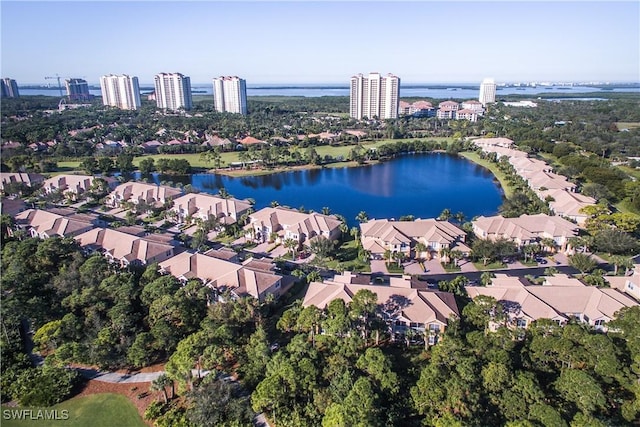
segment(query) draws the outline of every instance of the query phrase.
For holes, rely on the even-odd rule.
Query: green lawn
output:
[[[63,417],[63,410],[68,411],[68,419],[48,420],[38,419],[16,420],[7,420],[7,410],[14,410],[19,409],[2,406],[3,415],[1,423],[3,427],[43,427],[47,426],[82,427],[110,427],[115,426],[138,427],[145,427],[146,425],[139,415],[133,404],[124,396],[118,394],[106,393],[73,398],[47,409],[46,411],[57,410],[58,419]],[[31,417],[36,418],[39,410],[44,408],[34,408]]]
[[[473,162],[490,170],[499,182],[504,192],[506,198],[510,198],[513,194],[513,189],[508,183],[506,174],[499,170],[496,164],[484,159],[481,159],[478,153],[472,152],[461,152],[460,155]]]
[[[485,267],[482,262],[473,262],[473,264],[476,268],[478,270],[482,271],[487,270],[502,269],[507,268],[505,264],[501,262],[496,262],[487,264]]]
[[[370,264],[367,262],[363,262],[358,256],[359,247],[356,241],[351,239],[342,244],[336,254],[335,258],[327,263],[326,267],[334,269],[338,267],[338,265],[344,270],[348,271],[363,272],[370,272]]]

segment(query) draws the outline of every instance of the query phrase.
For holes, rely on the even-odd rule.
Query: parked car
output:
[[[538,262],[538,263],[543,265],[547,264],[547,260],[546,259],[541,257],[537,257],[536,259],[535,257],[536,262]]]

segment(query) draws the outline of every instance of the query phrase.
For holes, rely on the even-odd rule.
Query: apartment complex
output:
[[[86,80],[78,78],[70,78],[65,80],[65,85],[68,99],[71,101],[86,101],[90,100],[91,96],[89,90],[88,84]]]
[[[247,115],[246,85],[246,81],[236,76],[222,76],[213,79],[214,97],[214,107],[217,112],[226,112]]]
[[[121,109],[136,110],[141,106],[139,85],[138,78],[134,76],[122,75],[111,75],[105,75],[100,78],[101,92],[102,93],[103,105],[116,107]]]
[[[179,73],[161,73],[156,75],[154,79],[155,91],[155,97],[158,109],[176,111],[180,109],[189,110],[192,108],[192,99],[190,78]]]
[[[19,93],[18,86],[15,80],[10,78],[5,78],[0,80],[1,92],[1,98],[19,98]]]
[[[489,103],[494,103],[495,101],[496,89],[496,85],[494,79],[487,78],[482,81],[480,86],[479,101],[484,108]]]
[[[398,117],[399,103],[400,78],[392,74],[383,76],[378,73],[370,73],[366,78],[362,73],[352,77],[350,84],[350,117],[358,119],[369,118],[389,119]]]

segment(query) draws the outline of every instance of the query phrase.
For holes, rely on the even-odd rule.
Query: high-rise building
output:
[[[19,93],[18,86],[15,80],[10,78],[5,78],[0,80],[1,92],[1,98],[18,98],[20,97]]]
[[[189,110],[192,108],[192,100],[190,78],[179,73],[161,73],[156,75],[154,80],[155,86],[155,95],[157,107],[166,110],[171,110],[175,111],[180,109]]]
[[[378,73],[371,73],[366,77],[361,74],[351,77],[350,90],[350,116],[357,119],[361,119],[365,117],[370,118],[389,119],[398,117],[400,78],[392,74],[382,76]]]
[[[115,75],[111,74],[100,77],[100,81],[103,105],[116,107],[122,109],[136,110],[141,106],[139,85],[138,78],[134,76],[122,75]]]
[[[479,102],[481,102],[483,107],[486,107],[486,104],[495,102],[496,88],[496,84],[494,79],[489,78],[485,78],[482,82],[480,86],[479,97]]]
[[[68,99],[71,101],[86,101],[90,100],[91,96],[89,90],[88,84],[86,80],[78,78],[71,78],[65,79],[65,83]]]
[[[246,81],[235,76],[222,76],[213,79],[214,97],[214,106],[216,111],[221,112],[239,113],[240,114],[247,115],[246,86]]]

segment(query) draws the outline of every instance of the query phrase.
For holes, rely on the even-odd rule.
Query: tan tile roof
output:
[[[88,190],[91,186],[95,178],[94,176],[80,175],[58,175],[48,179],[43,182],[43,188],[50,190],[57,190],[70,191],[78,193]]]
[[[295,210],[282,207],[266,207],[250,215],[251,224],[257,224],[266,225],[274,231],[287,230],[298,233],[300,235],[304,234],[308,239],[324,232],[330,233],[338,228],[341,223],[335,216],[316,213],[302,213]]]
[[[3,189],[4,185],[8,183],[19,182],[31,187],[34,184],[42,183],[44,180],[44,176],[39,174],[29,173],[12,173],[2,172],[0,175],[0,189]]]
[[[216,196],[200,193],[190,193],[174,199],[174,203],[171,210],[178,213],[182,210],[187,215],[197,215],[206,218],[212,216],[217,218],[230,217],[235,221],[252,206],[248,201],[231,198],[223,198]]]
[[[435,243],[446,246],[450,246],[465,239],[466,234],[464,231],[447,221],[440,221],[433,219],[418,219],[414,221],[391,221],[387,219],[375,220],[376,219],[360,224],[361,232],[361,239],[364,247],[373,253],[378,253],[380,252],[371,250],[381,248],[383,253],[386,245],[395,245],[403,243],[410,245],[412,242],[423,241],[424,244]]]
[[[51,237],[55,235],[63,237],[73,236],[89,230],[93,228],[93,224],[89,221],[85,221],[78,219],[73,219],[49,212],[37,209],[30,209],[20,213],[15,217],[18,224],[30,227],[36,231],[39,236],[44,237],[46,236]]]
[[[578,232],[577,225],[558,216],[551,216],[544,214],[538,214],[534,215],[522,215],[516,218],[505,218],[500,215],[488,217],[481,216],[472,222],[475,234],[479,237],[493,239],[503,238],[511,240],[528,241],[535,239],[547,237],[552,238],[569,237],[576,236]]]
[[[393,301],[402,300],[406,303],[400,308],[401,313],[400,317],[407,321],[426,324],[437,322],[445,324],[451,316],[460,316],[452,294],[444,292],[385,286],[349,284],[332,281],[325,281],[324,283],[314,282],[310,284],[303,300],[303,307],[313,305],[323,310],[334,299],[341,299],[348,304],[359,290],[365,289],[374,292],[378,298],[378,304],[383,304]]]
[[[248,145],[261,143],[265,143],[265,141],[260,140],[251,136],[248,136],[238,141],[240,143],[244,145]]]
[[[101,249],[112,257],[117,260],[125,260],[129,262],[136,260],[145,264],[151,262],[164,260],[174,253],[174,247],[170,244],[152,241],[147,239],[118,231],[113,229],[103,228],[96,228],[74,237],[82,247],[86,247],[94,250]]]
[[[600,319],[607,321],[614,318],[615,313],[623,307],[637,305],[637,302],[616,290],[586,286],[582,282],[564,275],[557,275],[546,278],[546,285],[527,285],[521,278],[498,275],[492,281],[492,285],[485,287],[466,287],[467,292],[472,299],[480,295],[488,295],[509,306],[513,317],[521,317],[524,313],[531,321],[543,318],[554,319],[565,319],[573,315],[587,315],[590,322]]]
[[[109,196],[110,200],[131,201],[144,201],[149,204],[158,203],[162,204],[183,193],[182,190],[167,186],[137,182],[127,182],[117,186]]]

